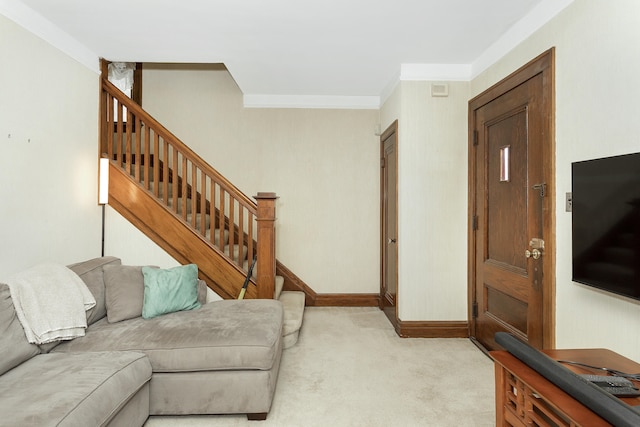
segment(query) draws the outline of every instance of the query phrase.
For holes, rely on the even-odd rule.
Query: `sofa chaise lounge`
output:
[[[195,310],[174,312],[151,318],[123,316],[121,308],[131,303],[126,291],[119,302],[107,297],[109,281],[119,277],[130,278],[135,268],[121,265],[120,259],[113,257],[101,257],[69,266],[85,283],[95,298],[96,304],[87,314],[87,328],[84,337],[39,346],[28,342],[13,309],[8,286],[0,285],[0,425],[34,425],[95,426],[143,425],[149,415],[222,414],[246,414],[251,419],[265,419],[270,409],[276,385],[282,351],[283,310],[280,302],[273,300],[229,300],[210,302]],[[199,282],[198,300],[204,302],[206,291],[204,283]],[[109,316],[110,305],[115,315]]]

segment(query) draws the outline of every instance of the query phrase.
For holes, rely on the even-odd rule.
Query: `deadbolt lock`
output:
[[[532,257],[537,260],[541,257],[542,253],[541,251],[544,250],[544,240],[539,238],[532,238],[529,243],[529,244],[532,249],[531,251],[527,250],[526,249],[525,254],[526,258],[528,258]]]
[[[537,238],[532,238],[529,243],[529,244],[532,249],[543,250],[544,250],[544,245],[545,243],[543,239]]]

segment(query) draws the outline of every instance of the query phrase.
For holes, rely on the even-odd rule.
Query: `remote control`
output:
[[[604,386],[615,387],[634,387],[633,383],[629,380],[625,378],[621,377],[612,376],[606,375],[579,375],[583,378],[591,382],[596,383],[600,383]]]
[[[603,390],[617,397],[629,397],[640,396],[640,390],[637,389],[631,381],[625,378],[612,376],[600,375],[579,375],[583,378],[591,382],[599,387]]]

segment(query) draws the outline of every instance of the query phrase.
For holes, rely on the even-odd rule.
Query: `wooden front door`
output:
[[[536,348],[549,348],[554,346],[554,232],[553,222],[554,202],[553,161],[554,157],[553,136],[553,65],[554,51],[550,50],[469,102],[470,132],[470,208],[471,212],[469,261],[471,316],[471,337],[484,347],[491,350],[499,348],[494,339],[494,334],[499,331],[509,332],[527,341]]]
[[[380,136],[381,146],[381,277],[380,306],[392,323],[397,326],[396,304],[397,300],[397,241],[397,120]]]

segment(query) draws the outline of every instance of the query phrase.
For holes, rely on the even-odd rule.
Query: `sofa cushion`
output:
[[[150,380],[152,374],[148,359],[140,352],[106,352],[101,353],[44,354],[36,356],[0,377],[0,411],[3,425],[20,426],[41,426],[45,425],[66,426],[103,426]]]
[[[54,352],[98,351],[108,350],[138,350],[148,355],[154,372],[181,372],[244,369],[271,369],[277,357],[282,332],[283,316],[282,304],[276,300],[223,300],[205,304],[198,310],[177,312],[146,320],[138,318],[116,323],[109,323],[105,318],[89,327],[85,336],[62,344],[55,348]]]
[[[198,303],[199,301],[202,306],[206,303],[207,295],[207,291],[208,287],[205,281],[203,280],[198,279],[197,293]]]
[[[107,318],[110,323],[131,319],[142,315],[142,311],[144,296],[144,276],[142,273],[142,266],[114,265],[105,265],[103,268],[104,273],[105,299]],[[197,280],[197,298],[200,304],[205,304],[206,300],[207,288],[206,282],[202,280]]]
[[[37,345],[29,343],[27,339],[22,325],[17,317],[10,293],[8,285],[0,283],[0,375],[1,375],[23,362],[40,353],[40,349]]]
[[[120,265],[121,261],[119,258],[109,256],[87,260],[67,266],[78,275],[85,283],[93,295],[96,301],[96,306],[87,312],[87,323],[89,325],[106,316],[105,291],[103,276],[103,266],[108,265]]]
[[[144,277],[142,273],[142,266],[110,265],[103,266],[106,298],[105,296],[107,316],[108,321],[112,323],[141,316],[144,293]]]
[[[142,313],[142,318],[149,319],[164,314],[185,310],[191,310],[199,308],[201,305],[198,300],[198,294],[197,289],[198,283],[198,269],[195,263],[166,269],[156,269],[148,267],[143,267],[142,272],[144,276],[144,293]]]

